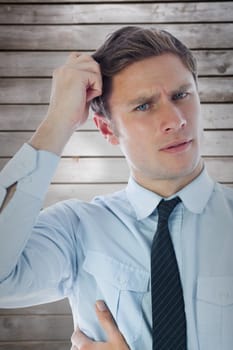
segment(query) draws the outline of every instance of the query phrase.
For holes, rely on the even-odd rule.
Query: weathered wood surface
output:
[[[46,207],[56,203],[59,201],[66,200],[72,198],[77,198],[81,200],[87,201],[91,201],[95,196],[108,194],[125,188],[126,184],[114,184],[96,185],[92,184],[90,185],[51,185],[47,194],[43,207]],[[233,182],[231,177],[231,182],[224,183],[229,187],[233,187]]]
[[[69,53],[67,52],[36,52],[8,51],[4,52],[0,52],[0,77],[51,77],[54,69],[59,66],[65,63]],[[218,75],[222,76],[227,75],[233,75],[233,50],[198,50],[193,52],[198,64],[198,72],[199,76],[205,76]],[[93,52],[86,52],[86,54],[92,54]]]
[[[63,300],[51,303],[34,306],[25,308],[9,309],[0,309],[0,314],[3,315],[12,315],[10,316],[17,315],[39,315],[49,315],[53,314],[58,315],[62,315],[60,314],[66,315],[66,314],[70,315],[71,311],[68,299],[63,299]]]
[[[0,6],[0,24],[68,24],[111,23],[159,23],[164,22],[169,23],[180,22],[184,23],[199,22],[223,22],[232,21],[233,7],[233,2],[220,2],[212,3],[206,2],[178,3],[171,4],[161,3],[153,4],[149,3],[119,4],[100,4],[96,5],[91,4],[59,5],[54,6],[50,5],[4,5]]]
[[[0,105],[0,130],[34,130],[36,129],[47,113],[48,105]],[[89,117],[85,124],[81,126],[79,130],[97,130],[97,129],[93,120],[93,113],[91,110]],[[229,112],[228,110],[222,111],[222,115],[225,116],[224,118],[228,119],[228,114],[231,113],[231,108],[229,108]],[[208,113],[211,117],[212,111],[212,106]],[[232,110],[233,112],[233,103],[232,105]],[[230,125],[231,123],[230,119],[229,121]],[[226,121],[226,122],[228,126],[228,122]]]
[[[34,103],[38,104],[45,103],[49,102],[51,86],[51,79],[47,78],[42,79],[40,78],[2,78],[0,81],[0,103],[9,104],[16,104],[21,103],[27,104]],[[202,102],[233,102],[233,77],[215,77],[205,78],[201,77],[199,80],[199,89],[200,97]]]
[[[23,3],[33,3],[38,4],[49,3],[53,4],[54,3],[80,3],[99,3],[100,1],[100,0],[0,0],[0,3],[14,4]],[[134,3],[139,1],[137,0],[101,0],[101,1],[101,3],[120,3],[129,2],[129,3],[133,2]],[[160,3],[162,1],[160,0],[146,0],[146,2],[156,2]],[[178,2],[180,1],[174,0],[161,0],[164,2]],[[182,0],[182,2],[193,2],[193,0]],[[210,4],[212,2],[215,2],[215,0],[209,0]],[[145,0],[141,1],[139,2],[145,2],[143,1]]]
[[[43,206],[44,208],[51,205],[61,201],[74,198],[85,201],[91,201],[95,197],[101,195],[107,195],[114,192],[122,190],[126,187],[126,183],[119,184],[97,184],[91,183],[93,184],[54,184],[50,185],[49,189],[45,198]]]
[[[16,315],[10,316],[11,315],[6,316],[0,316],[0,337],[1,341],[6,341],[12,339],[12,331],[14,331],[14,341],[37,340],[57,340],[65,340],[69,339],[72,334],[73,330],[73,323],[71,315],[30,315],[24,316],[23,321],[21,315],[17,316]]]
[[[51,186],[51,191],[55,192],[57,189],[65,192],[66,190],[69,198],[73,196],[84,200],[88,200],[99,194],[112,192],[121,188],[123,184],[127,183],[129,175],[128,167],[124,158],[79,158],[81,159],[75,158],[62,158],[59,164],[55,174],[52,180],[52,184],[62,184],[62,187]],[[233,156],[223,158],[215,157],[204,157],[207,168],[214,179],[220,182],[225,183],[233,182]],[[0,158],[0,169],[2,169],[9,160],[9,158]],[[75,195],[71,192],[75,190]]]
[[[67,340],[68,341],[59,341],[61,342],[53,341],[48,341],[48,339],[45,343],[45,341],[34,341],[26,342],[22,341],[10,342],[0,342],[0,349],[3,350],[70,350],[71,346],[71,342]]]
[[[123,26],[121,25],[52,25],[16,25],[2,25],[0,33],[0,48],[4,48],[4,50],[46,50],[50,51],[57,50],[93,50],[102,44],[108,34]],[[193,23],[189,24],[146,24],[143,26],[148,28],[155,27],[169,31],[179,38],[191,48],[202,49],[214,49],[233,48],[232,34],[233,30],[233,23]]]
[[[122,153],[119,147],[110,145],[97,130],[97,132],[75,132],[72,136],[64,149],[63,156],[86,157],[103,157],[122,156]],[[210,131],[205,131],[204,143],[202,152],[204,156],[233,156],[233,131],[229,130],[225,131],[220,131],[212,130]],[[23,143],[28,141],[32,134],[31,132],[0,132],[0,148],[2,157],[11,157],[20,147]]]
[[[10,131],[14,130],[19,131],[35,130],[42,120],[46,114],[48,106],[46,105],[0,105],[0,130]],[[233,103],[225,104],[210,104],[202,104],[203,123],[203,127],[207,129],[233,129]],[[93,113],[90,110],[90,116],[86,123],[82,126],[80,130],[97,130],[92,118]]]
[[[204,1],[150,0],[146,1],[122,0],[21,0],[0,0],[0,78],[0,116],[0,132],[0,145],[0,169],[23,143],[27,141],[33,131],[41,121],[46,112],[50,93],[52,71],[64,62],[70,50],[76,50],[90,54],[103,42],[107,34],[125,24],[133,24],[165,29],[170,31],[192,48],[197,59],[200,79],[200,92],[204,119],[205,141],[203,150],[207,169],[213,178],[233,188],[233,77],[233,43],[232,39],[233,25],[233,1]],[[96,130],[90,116],[88,122],[82,127],[82,131],[75,133],[64,151],[66,157],[62,158],[49,189],[44,203],[45,207],[58,201],[73,198],[90,201],[96,195],[114,192],[126,187],[129,171],[119,147],[110,147]],[[69,350],[73,326],[68,301],[64,300],[60,302],[23,309],[0,310],[0,350]]]

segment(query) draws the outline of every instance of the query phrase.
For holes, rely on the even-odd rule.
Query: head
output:
[[[181,59],[183,63],[191,73],[196,83],[197,83],[197,69],[195,59],[191,52],[184,44],[171,34],[163,30],[151,29],[146,29],[142,27],[131,26],[127,26],[118,30],[111,34],[102,46],[93,54],[93,58],[100,64],[103,82],[102,96],[95,98],[90,105],[94,112],[106,118],[111,119],[111,113],[108,102],[108,99],[111,94],[112,88],[112,78],[122,70],[131,64],[153,56],[158,56],[167,53],[172,53]]]
[[[112,34],[104,44],[93,56],[100,65],[103,81],[102,95],[92,100],[92,108],[95,113],[95,119],[97,126],[110,143],[114,145],[119,144],[125,156],[134,179],[143,186],[164,196],[169,196],[188,183],[199,174],[201,167],[200,146],[201,132],[200,103],[197,88],[197,80],[196,63],[189,49],[172,35],[164,31],[134,27],[125,27]]]

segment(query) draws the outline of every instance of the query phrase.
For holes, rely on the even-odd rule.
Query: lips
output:
[[[187,140],[183,140],[173,141],[173,142],[166,145],[159,150],[161,151],[170,152],[174,153],[173,152],[183,151],[187,149],[188,149],[192,142],[192,140],[189,140],[185,139]]]

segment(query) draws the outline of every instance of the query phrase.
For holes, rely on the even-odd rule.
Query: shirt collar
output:
[[[214,186],[214,182],[209,176],[205,168],[200,175],[189,184],[168,199],[178,195],[181,199],[185,207],[190,211],[197,214],[201,213],[204,209],[212,193]],[[126,193],[129,200],[131,204],[135,211],[138,220],[141,220],[149,216],[155,210],[162,198],[162,197],[155,193],[141,186],[131,177],[126,188]]]

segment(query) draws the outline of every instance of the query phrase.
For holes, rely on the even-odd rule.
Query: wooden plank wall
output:
[[[24,0],[6,1],[0,0],[0,169],[29,137],[44,116],[48,104],[52,70],[64,62],[68,52],[76,50],[90,53],[100,44],[108,33],[125,24],[134,24],[164,28],[171,31],[191,47],[199,62],[198,66],[200,81],[199,86],[204,118],[205,138],[203,153],[208,168],[213,177],[219,181],[233,187],[233,40],[233,1],[140,1],[108,0],[100,2],[96,0],[77,1],[73,0]],[[107,145],[97,132],[91,118],[83,129],[75,133],[66,147],[61,161],[46,199],[45,206],[70,196],[88,200],[98,193],[110,192],[122,188],[127,181],[128,169],[119,149]],[[69,339],[72,332],[72,319],[67,301],[25,309],[9,310],[0,310],[0,348],[6,350],[37,350],[41,349],[64,350],[70,347]]]

